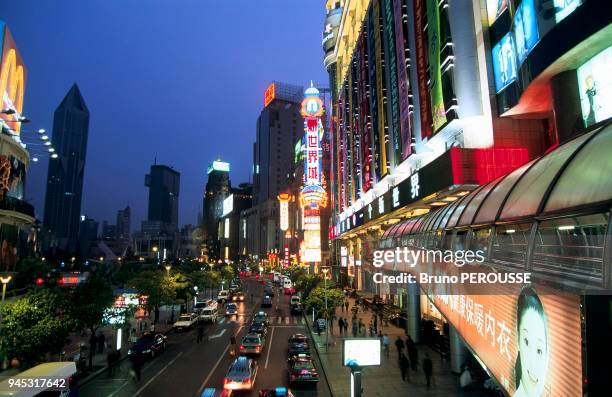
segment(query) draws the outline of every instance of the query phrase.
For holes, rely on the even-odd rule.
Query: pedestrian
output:
[[[397,338],[395,342],[398,352],[398,357],[402,354],[404,346],[404,342],[399,335]]]
[[[389,357],[389,345],[390,341],[388,336],[385,332],[382,337],[383,350],[388,360]]]
[[[348,334],[348,320],[345,318],[343,322],[344,327],[344,331],[345,335]]]
[[[97,338],[95,334],[96,333],[92,333],[90,337],[90,342],[89,340],[90,346],[90,350],[92,355],[95,355],[97,351],[96,346],[97,348]]]
[[[352,326],[352,333],[353,337],[357,337],[358,330],[358,326],[357,322],[353,321]]]
[[[364,336],[365,334],[365,325],[362,320],[361,317],[358,321],[359,334],[360,336]]]
[[[101,354],[103,353],[105,346],[105,337],[104,333],[100,332],[98,337],[97,344],[98,353]]]
[[[346,310],[348,313],[349,303],[348,299],[346,299],[344,303],[345,312]]]
[[[155,324],[153,323],[151,323],[150,330],[150,331],[153,335],[155,332]]]
[[[133,376],[137,382],[141,380],[141,374],[143,363],[143,359],[138,355],[136,355],[132,363]]]
[[[383,310],[381,307],[381,311],[380,309],[378,314],[379,320],[378,322],[380,325],[382,329],[383,320],[384,316],[383,314]]]
[[[418,363],[418,351],[414,342],[412,344],[407,346],[408,356],[411,363],[412,369],[412,370],[416,372],[417,371]]]
[[[321,336],[322,328],[320,324],[320,321],[318,321],[322,319],[319,318],[317,321],[317,332],[318,336]]]
[[[107,360],[107,364],[109,375],[113,375],[114,371],[114,366],[115,352],[110,349],[109,350],[106,358]]]
[[[338,327],[340,331],[340,335],[343,335],[344,333],[344,321],[343,317],[340,317],[338,320]]]
[[[428,353],[425,353],[425,357],[422,364],[424,373],[426,378],[427,385],[428,389],[430,387],[433,369],[432,361],[431,360]]]
[[[402,382],[403,381],[409,380],[409,362],[405,355],[402,353],[400,353],[399,358],[399,365],[401,373],[402,378]]]
[[[373,324],[375,332],[378,332],[378,321],[376,316],[374,316],[373,320]]]
[[[204,332],[204,328],[203,324],[199,324],[198,326],[197,333],[197,337],[196,342],[199,343],[203,340]]]

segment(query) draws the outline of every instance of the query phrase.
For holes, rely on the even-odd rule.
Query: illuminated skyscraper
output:
[[[81,207],[84,173],[87,147],[89,120],[89,112],[77,85],[74,84],[54,113],[52,144],[58,157],[49,160],[44,217],[44,226],[51,236],[50,248],[70,252],[75,252],[79,233],[79,220]]]

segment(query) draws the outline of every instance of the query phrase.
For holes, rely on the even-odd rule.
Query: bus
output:
[[[77,371],[75,362],[69,361],[63,362],[50,362],[41,364],[3,380],[0,384],[0,396],[23,397],[78,397],[78,383],[75,376]]]
[[[285,295],[294,295],[296,291],[292,284],[292,282],[290,278],[285,276],[283,276],[281,280],[281,284]]]

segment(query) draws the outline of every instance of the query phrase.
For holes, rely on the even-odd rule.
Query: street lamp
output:
[[[174,300],[172,303],[171,319],[170,322],[173,323],[174,323]],[[168,278],[169,277],[170,271],[172,266],[169,264],[167,264],[163,267],[165,267]]]
[[[7,286],[10,281],[11,281],[12,277],[13,276],[10,275],[6,276],[0,276],[0,281],[2,284],[2,294],[1,299],[2,307],[4,307],[5,297]],[[3,355],[3,359],[2,366],[3,369],[7,367],[7,360],[6,356]],[[2,321],[2,313],[0,310],[0,324]]]
[[[329,318],[328,309],[327,288],[327,274],[330,269],[326,266],[322,266],[321,269],[324,275],[324,290],[325,308],[326,330],[326,352],[328,351],[329,341]]]

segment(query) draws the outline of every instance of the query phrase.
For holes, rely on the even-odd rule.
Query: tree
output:
[[[91,333],[90,337],[93,339],[97,330],[103,323],[105,312],[113,304],[114,298],[113,290],[108,282],[104,279],[93,274],[89,279],[77,286],[72,294],[70,309],[72,317],[77,321],[79,328],[84,329],[88,329]],[[90,346],[89,357],[89,367],[92,368],[93,352],[93,346]]]
[[[303,300],[307,299],[313,289],[319,285],[321,281],[320,277],[316,275],[304,274],[297,278],[298,279],[293,279],[295,284],[296,290],[301,292],[301,295]]]
[[[334,312],[334,309],[342,304],[344,300],[344,294],[342,290],[335,288],[331,288],[316,287],[312,291],[304,303],[308,311],[314,308],[318,315],[327,318],[331,318]],[[327,305],[328,309],[326,314],[325,312],[325,297],[327,294]]]
[[[3,355],[10,358],[16,358],[28,367],[40,361],[46,353],[59,353],[67,342],[70,331],[74,328],[75,322],[68,314],[67,309],[69,300],[63,290],[55,289],[44,289],[39,291],[31,292],[20,298],[6,303],[2,310],[2,322],[0,326],[1,347]]]
[[[147,296],[147,302],[145,307],[148,311],[155,310],[154,323],[157,323],[159,316],[159,308],[164,305],[174,304],[177,294],[177,289],[173,278],[158,270],[148,270],[140,273],[140,274],[128,281],[127,285],[135,289],[141,294]]]

